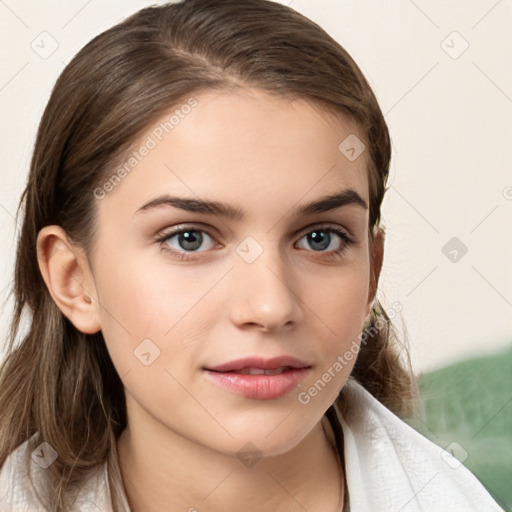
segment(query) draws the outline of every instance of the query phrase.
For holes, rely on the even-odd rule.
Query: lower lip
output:
[[[209,370],[203,370],[206,377],[215,384],[234,393],[250,398],[261,400],[267,400],[279,398],[294,390],[304,378],[310,368],[302,368],[298,369],[292,369],[283,373],[275,375],[257,375],[239,374],[232,372],[217,372]]]

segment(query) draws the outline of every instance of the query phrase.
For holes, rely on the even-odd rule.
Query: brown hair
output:
[[[17,249],[13,290],[15,306],[6,359],[0,370],[0,466],[15,448],[36,433],[56,450],[59,456],[45,473],[54,482],[48,502],[53,511],[69,510],[68,492],[77,489],[92,469],[108,461],[114,511],[121,499],[122,482],[117,461],[116,441],[127,422],[123,385],[108,354],[102,334],[87,335],[77,330],[53,302],[37,265],[36,242],[38,233],[45,225],[61,225],[71,240],[90,254],[96,226],[94,192],[139,137],[156,120],[192,95],[204,90],[251,86],[285,97],[300,97],[354,120],[364,133],[369,177],[369,236],[371,242],[380,222],[380,208],[386,188],[391,152],[388,130],[378,103],[365,77],[347,52],[319,26],[287,6],[267,0],[187,0],[177,3],[145,8],[91,40],[70,62],[57,80],[39,126],[28,178],[18,209],[24,206],[24,217]],[[412,374],[402,361],[390,318],[376,299],[352,376],[398,415],[408,412],[414,388]],[[28,331],[17,344],[22,315],[27,307],[30,318]]]

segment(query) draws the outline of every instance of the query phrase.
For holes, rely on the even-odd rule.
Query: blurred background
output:
[[[408,340],[413,368],[420,379],[422,402],[411,424],[470,468],[505,509],[512,510],[512,208],[512,30],[512,1],[504,0],[443,1],[439,0],[282,0],[323,27],[352,55],[372,85],[391,131],[393,157],[382,219],[387,232],[385,256],[378,297],[386,308],[399,301],[403,309],[395,324]],[[9,0],[0,1],[0,132],[2,147],[2,164],[0,172],[0,231],[4,241],[0,247],[0,339],[6,339],[12,304],[10,297],[16,238],[15,212],[25,181],[38,122],[57,76],[78,50],[94,36],[144,6],[162,2],[114,0],[107,3],[96,0],[45,1]]]

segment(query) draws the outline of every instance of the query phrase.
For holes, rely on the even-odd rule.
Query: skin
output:
[[[337,148],[350,133],[365,139],[353,123],[308,102],[273,96],[254,88],[234,91],[210,91],[195,95],[198,105],[103,200],[96,200],[99,228],[90,258],[70,242],[59,226],[48,226],[40,231],[37,246],[41,271],[56,304],[78,329],[87,333],[102,332],[114,364],[124,384],[129,422],[118,443],[121,468],[127,495],[133,512],[173,510],[276,512],[340,510],[340,478],[329,425],[323,415],[346,382],[356,360],[349,361],[307,405],[299,402],[298,393],[311,387],[355,341],[371,308],[382,260],[384,237],[379,231],[372,249],[368,239],[368,209],[352,204],[327,212],[303,217],[290,215],[294,208],[346,188],[355,190],[369,204],[366,154],[350,162]],[[287,354],[306,360],[312,367],[299,388],[280,398],[268,400],[246,398],[211,384],[200,369],[254,354],[268,358]],[[239,220],[163,207],[136,214],[141,205],[162,194],[223,201],[249,212],[246,218]],[[197,228],[209,229],[198,251],[187,250],[191,259],[185,261],[161,249],[166,246],[187,253],[178,235],[158,243],[156,237],[183,223],[197,234]],[[317,248],[306,235],[325,225],[343,230],[355,241],[334,258],[328,254],[346,243],[332,232],[328,249]],[[133,353],[145,338],[159,348],[160,356],[146,367]],[[263,251],[251,264],[244,260],[235,250],[250,235]],[[262,456],[251,468],[242,463],[236,453],[250,441]],[[152,130],[140,136],[141,145]]]

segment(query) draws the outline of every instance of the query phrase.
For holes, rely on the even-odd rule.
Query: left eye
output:
[[[315,252],[324,251],[330,247],[330,251],[325,252],[340,252],[346,244],[350,244],[352,241],[343,231],[333,228],[319,228],[308,233],[300,240],[305,239],[314,248],[316,248]],[[331,242],[335,241],[332,236],[333,232],[338,241],[337,245],[335,242],[335,247],[331,247]]]

